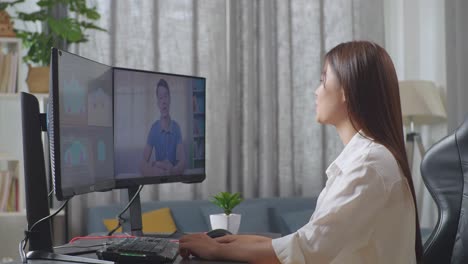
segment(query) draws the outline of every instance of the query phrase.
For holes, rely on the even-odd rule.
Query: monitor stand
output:
[[[122,216],[126,221],[122,225],[122,233],[128,234],[139,237],[144,236],[159,238],[178,238],[185,234],[176,230],[176,231],[172,233],[164,233],[166,232],[144,234],[142,228],[142,212],[140,198],[140,194],[138,194],[129,208]],[[127,189],[122,189],[120,194],[122,206],[127,206],[128,203],[138,190],[139,186],[134,186]]]
[[[128,211],[124,213],[123,218],[131,220],[123,222],[122,229],[123,233],[129,233],[135,236],[143,236],[142,227],[142,212],[141,208],[140,195],[138,194],[135,198],[133,202],[130,206]],[[121,193],[121,202],[124,206],[127,205],[130,200],[137,193],[139,186],[128,187],[128,197],[125,193],[125,188]]]
[[[45,114],[40,114],[38,101],[36,97],[22,91],[21,97],[23,145],[24,167],[25,176],[26,210],[28,229],[39,220],[50,214],[48,199],[47,181],[45,173],[45,165],[41,133],[47,129]],[[108,264],[113,262],[88,258],[57,254],[53,253],[51,229],[50,219],[37,225],[33,231],[29,235],[29,251],[26,255],[26,259],[34,259],[49,260],[61,262],[96,263]]]

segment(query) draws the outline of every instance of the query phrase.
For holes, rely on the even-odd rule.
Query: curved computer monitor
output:
[[[202,182],[205,178],[205,78],[112,67],[57,49],[52,49],[51,84],[48,116],[51,163],[51,167],[57,199],[63,200],[78,194],[96,191],[105,191],[115,188],[125,188],[145,184],[156,184],[174,182]]]

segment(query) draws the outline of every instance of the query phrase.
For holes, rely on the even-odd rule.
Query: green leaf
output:
[[[37,2],[37,5],[41,7],[51,7],[56,4],[55,1],[51,0],[41,0]]]
[[[58,20],[51,18],[50,17],[47,21],[49,26],[53,32],[54,33],[59,36],[63,39],[70,43],[73,43],[78,42],[83,39],[83,35],[79,23],[78,23],[72,19],[68,18],[58,19]]]
[[[81,23],[80,21],[80,26],[81,26],[86,29],[93,29],[101,31],[106,31],[106,30],[100,27],[95,25],[95,24],[82,21]]]
[[[13,6],[20,3],[24,2],[26,0],[16,0],[18,1],[6,2],[1,2],[0,5],[0,11],[4,10],[9,6]]]
[[[34,12],[30,13],[18,12],[17,15],[18,19],[25,21],[46,21],[49,16],[46,10],[41,10]]]
[[[96,11],[95,7],[94,9],[88,9],[85,14],[87,16],[85,17],[92,20],[96,20],[100,19],[100,14]]]

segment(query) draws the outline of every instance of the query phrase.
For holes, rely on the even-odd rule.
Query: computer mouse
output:
[[[227,235],[231,235],[232,233],[230,231],[223,229],[215,229],[213,230],[212,230],[206,233],[206,234],[212,238],[215,238]]]

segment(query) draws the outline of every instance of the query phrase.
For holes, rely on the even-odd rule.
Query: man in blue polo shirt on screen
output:
[[[143,155],[142,174],[146,176],[157,176],[183,174],[185,167],[185,157],[180,126],[170,117],[170,101],[171,101],[169,85],[164,79],[160,79],[156,88],[156,98],[158,107],[160,111],[160,119],[153,123],[149,133]],[[154,149],[155,156],[154,161],[150,160],[153,150]]]

